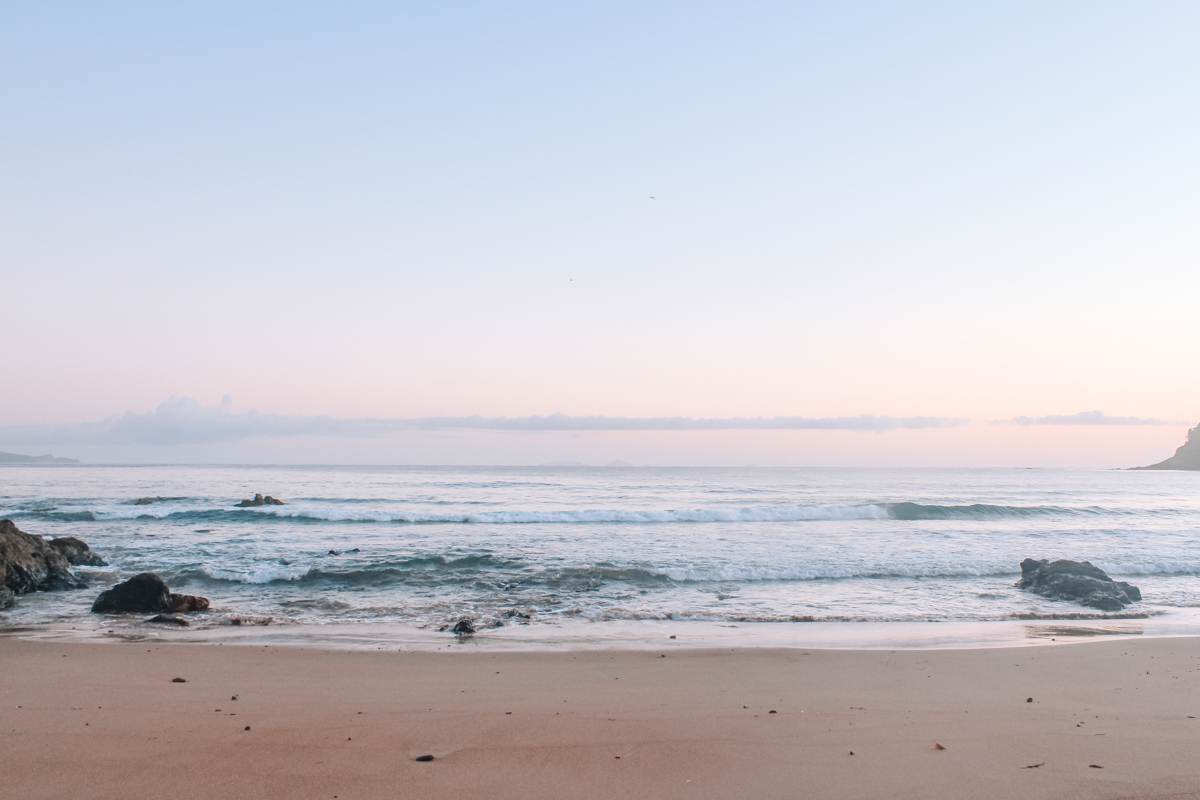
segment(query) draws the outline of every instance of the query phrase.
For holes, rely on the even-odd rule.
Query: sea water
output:
[[[211,597],[214,610],[194,617],[192,629],[264,625],[317,637],[371,626],[436,634],[465,615],[484,631],[516,631],[540,641],[569,640],[610,623],[662,621],[770,628],[774,640],[803,636],[813,623],[977,623],[1020,620],[1190,619],[1200,600],[1200,473],[1079,470],[995,470],[722,468],[173,466],[0,466],[0,514],[31,534],[80,537],[108,560],[108,568],[83,568],[92,589],[21,596],[16,608],[0,614],[0,625],[130,633],[146,626],[140,618],[98,618],[87,611],[98,590],[140,571],[156,571],[178,592]],[[1026,593],[1013,586],[1025,557],[1085,559],[1142,589],[1144,601],[1111,615]],[[283,506],[236,508],[236,503],[258,491],[284,499]]]

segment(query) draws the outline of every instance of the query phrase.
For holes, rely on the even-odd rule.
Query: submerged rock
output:
[[[61,553],[72,566],[106,566],[104,559],[96,553],[83,541],[74,537],[59,537],[49,541],[48,545]]]
[[[468,617],[461,617],[450,629],[451,632],[459,636],[469,636],[475,634],[477,629],[474,620]]]
[[[184,498],[175,496],[148,496],[139,498],[133,501],[133,505],[140,506],[185,499]]]
[[[1125,582],[1115,581],[1102,570],[1086,561],[1080,562],[1065,560],[1050,561],[1027,558],[1021,562],[1022,577],[1016,585],[1021,588],[1052,599],[1064,600],[1107,611],[1119,611],[1127,605],[1142,600],[1140,589]]]
[[[17,595],[31,592],[79,588],[86,585],[86,580],[74,573],[66,556],[39,536],[23,532],[10,520],[0,520],[0,589],[8,590],[0,600],[0,607],[11,605],[14,599],[7,594]]]
[[[235,505],[240,508],[285,505],[283,501],[273,497],[273,496],[256,493],[252,499],[243,499]]]
[[[189,621],[181,617],[167,614],[159,614],[145,621],[149,624],[155,624],[170,625],[180,627],[186,627],[190,625]]]
[[[128,613],[151,612],[174,613],[204,610],[209,608],[208,598],[185,595],[172,594],[161,577],[153,573],[141,573],[101,593],[94,602],[91,610],[95,613]]]

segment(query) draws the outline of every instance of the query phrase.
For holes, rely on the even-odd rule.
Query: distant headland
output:
[[[1178,448],[1173,456],[1161,462],[1152,465],[1132,468],[1142,470],[1200,470],[1200,424],[1189,430],[1186,442]]]
[[[63,457],[58,457],[48,454],[34,456],[0,451],[0,464],[79,464],[79,460]]]

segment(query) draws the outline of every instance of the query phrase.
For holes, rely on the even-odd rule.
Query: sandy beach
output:
[[[695,650],[665,648],[657,652],[460,653],[354,652],[299,648],[144,643],[71,644],[0,638],[0,731],[4,765],[0,796],[26,798],[165,796],[177,798],[707,798],[883,797],[1068,798],[1200,797],[1200,764],[1194,759],[1200,730],[1200,638],[1114,640],[1046,647],[907,651]]]

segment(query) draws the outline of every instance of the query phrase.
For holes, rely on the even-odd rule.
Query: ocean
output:
[[[1146,624],[1195,625],[1200,601],[1200,473],[1017,469],[975,470],[751,468],[188,466],[0,466],[0,514],[31,534],[80,537],[108,560],[110,567],[81,569],[93,582],[90,590],[27,595],[0,617],[0,626],[101,636],[220,635],[234,628],[296,641],[445,642],[445,628],[464,616],[474,619],[482,640],[540,642],[660,638],[663,630],[754,633],[767,643],[803,643],[811,631],[911,631],[917,622],[933,634],[995,623],[1068,623],[1117,632],[1144,632]],[[1044,598],[1014,588],[1024,557],[1085,559],[1142,589],[1144,601],[1114,615]],[[211,597],[214,607],[179,633],[152,633],[141,619],[91,616],[87,610],[99,589],[142,570],[158,572],[174,591]],[[284,499],[284,506],[238,509],[235,502],[259,492]]]

